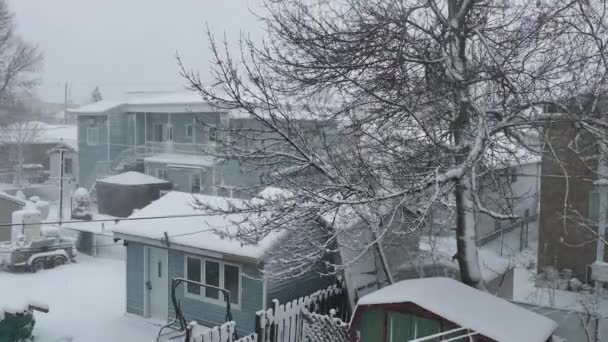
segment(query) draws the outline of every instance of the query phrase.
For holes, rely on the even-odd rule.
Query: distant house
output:
[[[351,335],[361,342],[434,341],[445,340],[450,341],[505,342],[551,342],[558,325],[552,320],[487,293],[480,291],[449,278],[438,277],[400,281],[361,298],[354,311],[350,326]]]
[[[16,197],[0,191],[0,223],[5,224],[12,222],[12,213],[16,211],[24,209],[26,202]],[[10,226],[5,226],[0,229],[0,241],[10,241],[12,232],[11,231]]]
[[[119,222],[113,229],[115,238],[122,239],[126,245],[126,308],[127,312],[164,321],[175,314],[170,299],[170,286],[172,278],[184,278],[229,290],[233,318],[237,324],[237,329],[241,334],[254,332],[256,311],[268,308],[273,298],[285,302],[327,287],[335,282],[334,277],[323,277],[314,269],[292,279],[274,279],[266,276],[260,271],[268,264],[272,264],[270,258],[281,258],[280,250],[287,242],[297,240],[297,247],[287,252],[294,253],[298,249],[306,249],[314,240],[315,232],[320,230],[318,224],[312,223],[308,226],[267,236],[255,245],[243,245],[238,241],[218,236],[216,232],[235,233],[235,223],[243,220],[244,216],[240,214],[222,215],[205,215],[195,207],[195,201],[226,209],[229,205],[243,206],[243,200],[172,191],[130,216],[132,220]],[[181,304],[181,309],[187,320],[194,320],[204,325],[213,326],[224,323],[226,319],[226,301],[217,289],[189,285],[177,289],[176,295]],[[160,216],[182,216],[178,217],[158,218]]]
[[[52,125],[36,121],[16,123],[0,129],[2,133],[0,140],[0,183],[13,183],[16,179],[16,172],[22,172],[22,181],[29,183],[42,183],[50,177],[57,181],[60,173],[59,150],[65,150],[64,157],[66,161],[64,167],[68,173],[64,180],[76,180],[78,176],[77,129],[76,125]],[[22,170],[17,170],[20,158],[22,158]]]
[[[260,124],[251,115],[219,109],[206,102],[195,92],[182,93],[136,93],[121,101],[111,101],[105,100],[68,111],[78,117],[78,147],[81,168],[79,184],[90,189],[97,179],[125,171],[136,171],[170,181],[178,191],[245,198],[245,194],[232,193],[224,188],[259,185],[262,171],[246,170],[235,160],[219,160],[213,156],[221,153],[225,143],[230,141],[245,147],[253,142],[241,138],[229,136],[227,129],[261,129]],[[302,119],[302,125],[315,126],[315,121]]]

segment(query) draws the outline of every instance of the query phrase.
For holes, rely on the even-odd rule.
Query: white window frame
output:
[[[186,124],[185,127],[185,137],[188,138],[192,138],[194,133],[194,128],[193,124]]]
[[[242,266],[239,264],[216,259],[202,257],[191,255],[184,255],[184,278],[187,279],[188,272],[187,263],[188,258],[200,260],[201,270],[201,283],[206,284],[205,262],[207,261],[216,263],[220,265],[220,276],[219,287],[224,289],[225,274],[225,270],[224,266],[227,265],[238,268],[238,277],[239,281],[238,290],[238,304],[231,303],[231,308],[238,309],[242,308],[243,275]],[[219,299],[215,299],[206,297],[204,289],[202,289],[200,295],[192,294],[187,291],[187,286],[184,286],[184,297],[201,301],[222,306],[226,306],[223,293],[219,292]],[[231,297],[235,294],[231,293]]]
[[[99,138],[100,132],[99,127],[87,127],[86,134],[87,134],[86,139],[88,147],[89,146],[98,146],[99,144]],[[91,133],[91,132],[95,132],[96,136],[96,138],[95,140],[91,139],[92,134]]]
[[[198,176],[199,178],[199,191],[196,193],[202,193],[204,189],[203,186],[203,175],[204,174],[196,172],[198,173],[192,173],[190,176],[190,189],[189,189],[191,193],[195,193],[191,190],[193,190],[193,181],[195,176]]]

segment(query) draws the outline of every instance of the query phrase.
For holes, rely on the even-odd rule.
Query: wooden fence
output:
[[[304,330],[305,322],[304,311],[315,313],[321,315],[330,315],[343,321],[348,321],[350,318],[350,313],[347,293],[340,285],[332,285],[326,289],[318,291],[308,296],[299,298],[285,304],[280,304],[277,300],[273,300],[274,307],[267,310],[257,312],[256,317],[256,332],[259,338],[259,342],[301,342],[306,340]]]

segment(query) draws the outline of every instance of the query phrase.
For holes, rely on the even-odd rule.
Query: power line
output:
[[[217,215],[218,214],[186,214],[182,215],[174,215],[158,216],[142,217],[126,218],[104,219],[95,219],[88,221],[77,220],[65,221],[39,222],[41,223],[0,223],[0,227],[24,226],[39,225],[41,224],[46,225],[54,225],[79,223],[100,222],[113,222],[117,224],[121,221],[132,221],[143,220],[164,219],[181,218],[194,217],[205,217]]]

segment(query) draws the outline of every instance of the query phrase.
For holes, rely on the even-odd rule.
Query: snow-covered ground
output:
[[[143,342],[154,341],[160,326],[138,317],[125,315],[125,261],[86,257],[81,255],[77,263],[65,265],[55,269],[45,270],[39,273],[13,273],[0,271],[0,306],[17,306],[29,301],[47,304],[50,310],[47,314],[35,312],[36,323],[34,333],[36,342],[98,342],[121,341]]]

